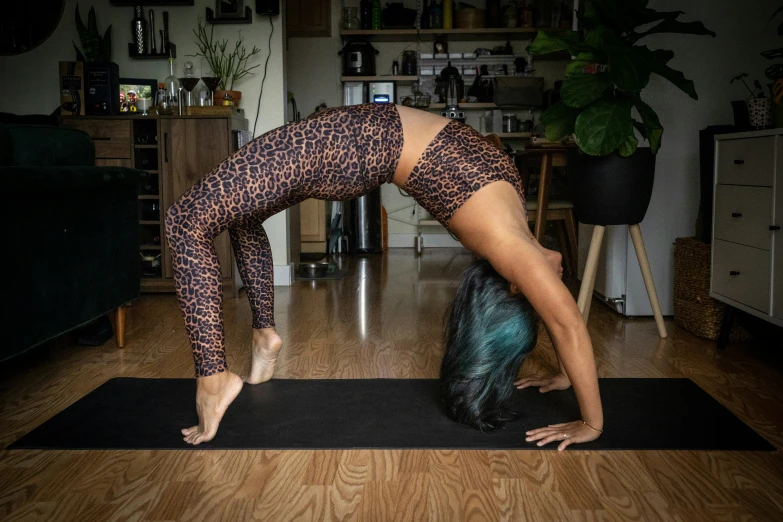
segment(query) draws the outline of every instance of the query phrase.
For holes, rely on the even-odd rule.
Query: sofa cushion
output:
[[[95,166],[95,152],[92,140],[87,134],[79,130],[39,125],[0,125],[0,166]]]

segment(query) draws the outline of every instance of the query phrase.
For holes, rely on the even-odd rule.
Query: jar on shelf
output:
[[[418,74],[417,67],[417,56],[416,51],[411,50],[407,50],[402,52],[402,67],[401,74],[406,75],[413,76]]]
[[[342,29],[347,30],[357,30],[361,28],[361,23],[357,15],[358,11],[356,7],[344,7],[341,21],[341,25]]]

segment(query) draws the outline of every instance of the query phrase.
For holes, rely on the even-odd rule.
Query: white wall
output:
[[[0,57],[0,111],[21,114],[53,112],[59,104],[58,62],[76,59],[71,41],[79,43],[74,14],[77,2],[73,0],[66,0],[65,12],[59,25],[51,37],[36,49],[18,56]],[[90,5],[95,7],[99,31],[104,32],[110,23],[112,27],[113,61],[119,65],[121,77],[154,78],[161,82],[168,74],[168,62],[164,60],[133,60],[128,57],[127,45],[131,40],[130,22],[134,15],[133,7],[115,7],[106,0],[82,0],[79,4],[82,19],[86,22]],[[286,89],[284,46],[284,16],[273,17],[274,31],[271,43],[272,52],[262,99],[256,135],[285,124]],[[253,63],[262,63],[256,74],[247,77],[236,84],[234,88],[243,92],[241,104],[252,130],[255,117],[263,72],[263,63],[267,56],[270,31],[269,18],[254,15],[253,23],[246,25],[215,25],[215,38],[228,38],[232,43],[240,30],[248,47],[257,46],[262,50]],[[176,73],[181,75],[184,60],[194,61],[196,75],[201,74],[201,58],[185,56],[197,51],[192,30],[196,25],[199,14],[204,18],[206,6],[214,8],[214,0],[195,0],[195,7],[154,7],[156,31],[162,28],[162,11],[169,11],[170,41],[177,45]],[[267,221],[265,227],[273,250],[274,264],[281,267],[289,262],[287,211]]]

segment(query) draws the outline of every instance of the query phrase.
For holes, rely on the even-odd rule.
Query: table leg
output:
[[[534,227],[534,236],[541,243],[546,229],[546,224],[549,196],[552,180],[552,157],[550,153],[542,153],[541,166],[539,180],[536,219]]]

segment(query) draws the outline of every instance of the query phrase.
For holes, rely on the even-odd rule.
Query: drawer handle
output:
[[[769,230],[772,231],[777,231],[781,229],[781,226],[777,225],[771,225],[770,227],[769,225]]]
[[[742,213],[732,212],[731,215],[731,217],[736,218],[742,217]]]
[[[740,272],[738,271],[730,271],[730,275],[733,276],[741,275],[740,274]]]
[[[736,165],[742,165],[744,164],[744,160],[738,159],[736,159],[732,162]]]

